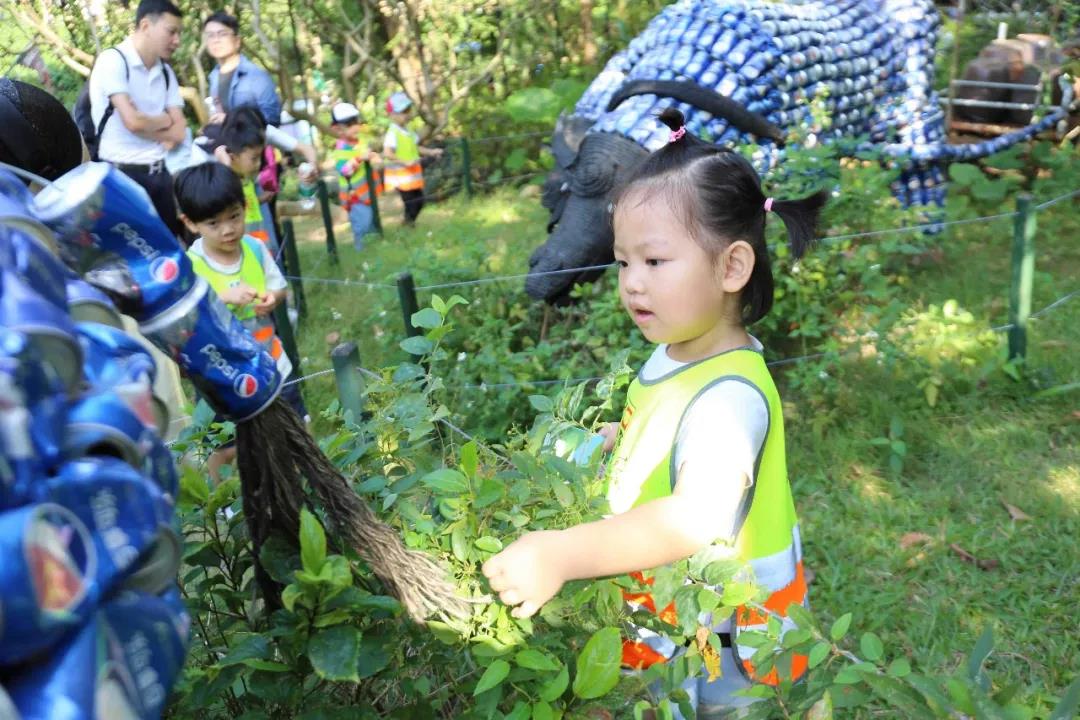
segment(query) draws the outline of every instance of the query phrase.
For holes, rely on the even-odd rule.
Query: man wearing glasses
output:
[[[258,107],[268,124],[276,126],[280,123],[281,103],[271,76],[263,69],[257,66],[240,52],[241,42],[237,18],[220,10],[207,18],[203,27],[203,34],[208,53],[217,63],[210,75],[210,94],[214,101],[215,107],[211,109],[211,122],[220,122],[226,112],[233,108],[248,105]]]

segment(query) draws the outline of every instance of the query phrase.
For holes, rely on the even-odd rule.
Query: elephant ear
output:
[[[551,142],[551,150],[559,167],[568,168],[573,164],[577,157],[582,141],[593,122],[587,118],[575,115],[567,116],[564,112],[558,118]]]

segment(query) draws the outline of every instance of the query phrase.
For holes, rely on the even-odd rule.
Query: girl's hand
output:
[[[616,440],[619,424],[615,422],[611,422],[606,424],[597,432],[604,437],[604,442],[602,448],[605,453],[613,450]]]
[[[558,592],[566,580],[563,574],[561,558],[564,551],[557,541],[560,534],[556,531],[528,532],[485,563],[482,570],[494,591],[498,592],[502,602],[515,608],[511,614],[518,618],[527,618],[533,615]]]
[[[270,314],[276,305],[277,303],[275,295],[271,292],[267,291],[260,297],[256,297],[255,313],[260,316]]]
[[[228,288],[221,293],[220,298],[227,304],[239,307],[245,306],[256,300],[258,295],[253,288],[244,284],[240,284],[235,286]]]

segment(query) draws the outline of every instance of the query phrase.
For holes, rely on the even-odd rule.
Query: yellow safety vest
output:
[[[762,606],[783,620],[785,631],[795,626],[787,617],[787,608],[793,603],[806,605],[807,596],[797,518],[787,476],[782,411],[779,395],[761,354],[751,349],[736,349],[692,363],[656,380],[644,381],[639,377],[630,384],[613,454],[608,464],[608,498],[612,511],[618,514],[646,502],[670,495],[675,484],[674,448],[679,428],[691,403],[712,385],[731,380],[746,383],[758,391],[766,402],[769,418],[768,431],[756,468],[754,481],[738,511],[733,545],[735,556],[751,569],[755,583],[771,593]],[[732,649],[737,664],[751,680],[776,685],[780,679],[775,668],[763,676],[756,674],[750,660],[756,649],[737,645],[738,632],[766,628],[768,618],[750,606],[739,607],[732,621]],[[668,658],[641,641],[625,641],[622,660],[629,667],[644,667]],[[806,671],[807,658],[797,655],[792,664],[792,680],[801,677]],[[657,610],[648,594],[630,594],[626,599],[643,605],[653,612]],[[661,610],[661,617],[670,623],[674,618],[674,606]]]
[[[339,198],[343,207],[347,210],[357,203],[368,205],[373,204],[364,163],[368,155],[368,146],[363,143],[352,145],[340,139],[336,144],[331,156],[338,171]],[[377,168],[372,168],[372,178],[374,182],[376,195],[382,194],[384,189],[382,172]],[[354,162],[356,168],[351,175],[345,175],[344,168],[350,162]]]
[[[245,200],[245,233],[261,241],[265,246],[269,248],[270,234],[266,226],[266,221],[263,216],[254,181],[249,179],[242,182]]]
[[[242,257],[239,269],[231,273],[219,271],[210,265],[203,256],[190,249],[186,252],[196,274],[205,279],[219,296],[228,288],[241,284],[246,284],[260,294],[266,292],[266,278],[262,262],[262,254],[267,248],[256,239],[246,235],[241,240]],[[256,341],[263,345],[275,361],[282,379],[288,377],[292,370],[291,362],[283,350],[282,344],[274,332],[272,317],[256,315],[253,304],[242,306],[227,305],[229,309],[252,335]]]
[[[413,190],[423,190],[424,184],[419,149],[417,142],[413,135],[403,130],[396,125],[391,125],[390,132],[394,135],[396,142],[394,152],[398,160],[385,165],[385,182],[388,187],[404,191]]]

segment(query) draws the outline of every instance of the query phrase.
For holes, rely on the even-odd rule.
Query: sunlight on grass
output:
[[[1055,467],[1050,469],[1047,479],[1047,489],[1057,494],[1060,500],[1064,502],[1076,512],[1080,514],[1080,467],[1072,465],[1063,467]]]

